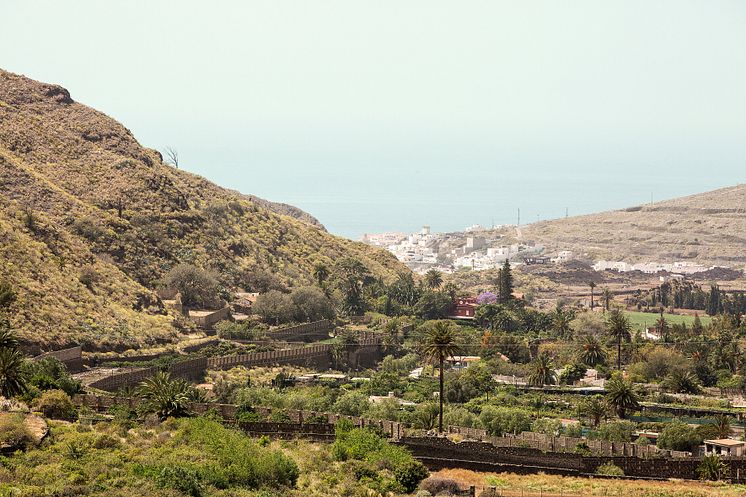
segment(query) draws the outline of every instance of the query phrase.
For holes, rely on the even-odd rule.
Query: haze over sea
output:
[[[689,194],[746,181],[746,3],[741,1],[532,1],[352,0],[220,2],[220,10],[198,1],[102,2],[83,0],[70,7],[52,1],[3,1],[0,47],[18,47],[0,58],[3,68],[67,87],[75,100],[103,109],[130,128],[144,145],[162,150],[169,145],[179,150],[182,167],[237,190],[296,205],[318,217],[332,232],[355,238],[367,232],[411,231],[426,223],[436,231],[458,230],[472,224],[514,223],[521,208],[521,223],[618,208]]]

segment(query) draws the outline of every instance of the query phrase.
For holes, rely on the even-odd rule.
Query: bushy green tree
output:
[[[294,319],[299,322],[310,322],[322,319],[333,319],[335,315],[332,303],[322,290],[316,287],[308,286],[294,288],[290,294],[290,298],[294,307],[293,311]]]
[[[425,320],[433,320],[446,318],[452,302],[448,295],[441,292],[431,291],[424,291],[415,304],[414,309],[415,315]]]
[[[270,290],[269,292],[259,295],[252,307],[252,311],[260,317],[265,322],[272,325],[277,325],[291,322],[296,314],[296,308],[293,301],[289,295],[276,290]]]
[[[703,440],[697,430],[680,421],[676,420],[666,424],[659,436],[657,442],[659,448],[680,451],[691,451],[695,450],[697,446],[701,444]]]
[[[162,283],[164,287],[178,291],[180,293],[183,304],[190,307],[205,308],[209,308],[218,306],[220,302],[220,285],[216,276],[210,271],[205,270],[191,264],[183,263],[177,265],[167,272],[163,279]]]
[[[498,407],[491,405],[487,405],[482,410],[479,416],[479,420],[482,427],[492,435],[499,436],[508,433],[518,434],[531,429],[531,418],[528,412],[520,408]]]

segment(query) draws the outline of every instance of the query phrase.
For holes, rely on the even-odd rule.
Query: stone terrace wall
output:
[[[276,351],[258,352],[228,356],[190,359],[173,364],[169,369],[170,373],[174,376],[189,379],[198,379],[202,377],[207,369],[227,369],[238,366],[256,367],[261,366],[284,365],[292,365],[315,368],[324,370],[332,367],[331,344],[318,344],[305,347],[299,347]],[[93,382],[88,386],[107,391],[115,391],[123,386],[134,385],[153,375],[159,370],[155,367],[151,367],[117,373]],[[378,360],[382,359],[382,351],[377,338],[364,338],[356,347],[356,351],[351,353],[356,365],[364,367],[370,367]]]
[[[498,447],[521,447],[553,452],[574,452],[579,444],[585,444],[593,454],[604,456],[626,456],[642,458],[663,457],[683,458],[691,455],[687,452],[674,451],[660,449],[654,445],[644,445],[632,443],[612,442],[561,436],[553,436],[532,432],[524,432],[519,435],[506,435],[502,437],[489,436],[486,430],[454,426],[447,426],[447,433],[459,434],[467,438],[488,442]]]
[[[322,320],[309,323],[307,323],[289,327],[274,331],[268,333],[269,337],[274,340],[292,342],[305,342],[307,343],[319,341],[329,338],[329,333],[335,329],[334,324],[329,320]]]
[[[677,458],[659,457],[645,458],[629,456],[585,456],[577,454],[557,452],[546,452],[538,449],[519,447],[498,447],[487,442],[467,441],[457,443],[441,437],[404,437],[399,441],[404,445],[417,457],[428,463],[432,460],[436,467],[457,467],[485,471],[503,469],[523,473],[542,471],[555,474],[582,475],[594,474],[599,466],[612,463],[621,468],[626,476],[653,479],[681,478],[694,480],[698,479],[697,469],[701,462],[700,457]],[[730,478],[734,483],[746,482],[746,457],[724,458],[725,463],[730,466]]]
[[[289,417],[290,423],[256,423],[256,432],[267,427],[258,425],[271,425],[278,429],[290,426],[286,431],[293,433],[305,433],[304,429],[298,426],[318,425],[318,424],[334,426],[341,420],[349,420],[355,427],[370,427],[375,428],[394,440],[400,440],[405,434],[403,426],[399,422],[384,420],[372,420],[364,418],[315,411],[286,409],[281,411]],[[114,406],[122,406],[132,409],[136,409],[140,401],[135,398],[82,394],[84,395],[75,395],[73,399],[76,404],[86,406],[97,411],[106,411]],[[231,404],[207,403],[191,403],[190,410],[196,414],[204,414],[211,411],[216,413],[225,420],[229,422],[235,422],[238,406]],[[258,407],[254,409],[259,415],[269,416],[275,409],[264,407]],[[242,427],[246,428],[247,423],[238,423]],[[267,434],[271,431],[263,431]]]
[[[211,329],[216,323],[230,318],[230,308],[226,306],[221,309],[214,311],[201,316],[190,314],[189,317],[198,326],[205,329]]]
[[[64,364],[71,373],[81,372],[83,369],[82,348],[80,345],[66,349],[47,352],[39,355],[33,358],[34,361],[40,360],[49,357],[54,357]]]

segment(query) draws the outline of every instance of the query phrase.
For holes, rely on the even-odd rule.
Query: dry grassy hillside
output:
[[[746,265],[746,184],[628,209],[538,223],[522,227],[522,238],[542,243],[550,250],[561,250],[568,249],[595,259],[601,258],[634,262],[639,261],[693,261],[711,265],[721,265],[741,269]]]
[[[358,257],[374,274],[390,279],[405,268],[386,252],[328,234],[314,219],[297,209],[256,199],[218,186],[205,179],[164,164],[159,153],[141,146],[127,129],[106,115],[73,101],[67,90],[0,70],[0,271],[18,288],[19,298],[12,309],[14,322],[27,342],[50,347],[81,341],[91,347],[109,344],[128,346],[170,339],[175,331],[153,291],[166,271],[181,261],[217,271],[226,287],[238,286],[246,273],[262,268],[278,272],[288,285],[310,282],[313,264],[319,260],[330,264],[344,256]]]

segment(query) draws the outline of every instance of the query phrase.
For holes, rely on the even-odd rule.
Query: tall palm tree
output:
[[[556,383],[557,378],[553,367],[552,358],[545,352],[538,355],[531,365],[531,372],[528,378],[528,384],[531,386],[536,386],[540,387],[546,385],[552,385]]]
[[[638,394],[631,381],[624,379],[619,371],[613,374],[611,379],[606,382],[605,387],[607,394],[606,398],[608,403],[616,412],[619,417],[624,419],[628,411],[639,408]]]
[[[621,345],[622,341],[629,341],[631,338],[631,324],[621,309],[615,309],[611,311],[607,320],[607,330],[610,336],[616,340],[617,348],[617,369],[621,371]]]
[[[25,393],[27,389],[25,376],[23,371],[24,361],[23,354],[14,347],[2,347],[0,350],[0,395],[8,398]]]
[[[426,286],[432,290],[438,289],[442,285],[443,281],[442,274],[441,272],[435,269],[431,269],[426,272],[425,276],[425,280]]]
[[[602,344],[593,336],[589,335],[584,337],[580,353],[580,360],[585,364],[589,366],[597,366],[606,362],[606,352]]]
[[[314,266],[313,271],[313,275],[316,280],[319,287],[323,287],[324,282],[325,282],[329,275],[329,270],[327,266],[322,262],[317,262]]]
[[[594,290],[596,286],[596,283],[592,281],[591,281],[588,283],[591,291],[591,296],[590,309],[593,310],[594,306]]]
[[[658,332],[663,339],[663,343],[668,343],[669,339],[669,326],[667,320],[663,316],[662,311],[660,316],[656,322],[656,328]]]
[[[601,297],[603,302],[604,308],[604,313],[610,310],[611,302],[613,301],[614,297],[614,296],[613,292],[606,287],[604,287],[602,292],[602,296]]]
[[[444,362],[447,357],[452,357],[459,352],[460,349],[456,342],[456,334],[453,324],[447,321],[440,320],[433,323],[431,327],[427,330],[422,347],[423,353],[432,360],[437,360],[439,365],[439,408],[438,427],[439,433],[443,433],[443,409],[444,387]]]

